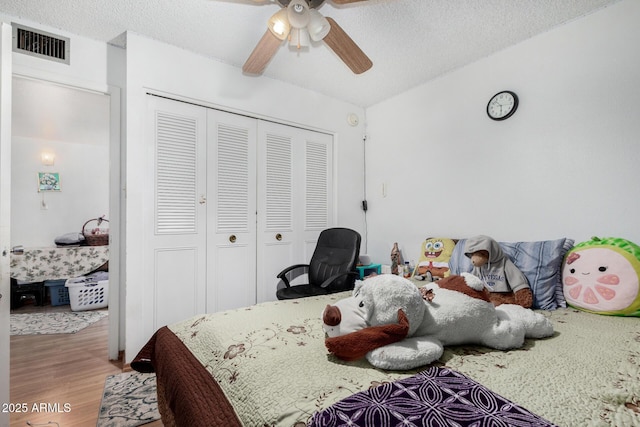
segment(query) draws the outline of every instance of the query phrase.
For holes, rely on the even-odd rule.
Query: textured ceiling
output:
[[[364,107],[369,106],[554,27],[593,12],[619,0],[369,0],[341,6],[335,5],[329,0],[318,8],[321,13],[336,20],[341,26],[373,61],[373,68],[361,75],[354,75],[327,46],[320,42],[305,50],[296,51],[283,44],[267,68],[263,75],[310,89]],[[266,20],[281,7],[271,1],[226,0],[0,0],[0,12],[98,40],[117,44],[127,30],[213,58],[240,68],[266,29]]]

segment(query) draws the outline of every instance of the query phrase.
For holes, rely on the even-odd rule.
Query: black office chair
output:
[[[328,294],[353,289],[355,280],[359,276],[356,267],[358,261],[361,242],[361,237],[359,233],[353,230],[345,228],[331,228],[321,232],[318,238],[317,244],[309,264],[299,264],[288,267],[276,276],[284,282],[285,287],[278,289],[276,295],[279,300],[300,298],[304,297]],[[308,284],[291,286],[287,274],[299,269],[305,269],[308,274]]]

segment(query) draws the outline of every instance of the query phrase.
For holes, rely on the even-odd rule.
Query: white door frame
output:
[[[12,69],[12,28],[10,24],[0,21],[0,146],[0,296],[0,357],[0,403],[10,403],[10,326],[10,274],[9,270],[10,250],[9,244],[10,240],[11,158],[11,145]],[[0,426],[9,426],[9,412],[0,411]]]
[[[121,214],[126,194],[124,190],[121,174],[122,167],[121,132],[121,95],[120,88],[109,85],[107,94],[110,95],[110,132],[109,169],[110,173],[109,200],[109,221],[110,233],[109,252],[110,256],[109,265],[109,318],[108,341],[108,356],[110,360],[117,360],[120,354],[120,350],[124,351],[125,347],[124,338],[124,309],[121,315],[121,307],[124,307],[124,301],[121,306],[121,298],[124,298],[125,271],[121,262],[124,256],[125,251],[119,248],[124,248],[125,240],[121,232],[124,219]]]

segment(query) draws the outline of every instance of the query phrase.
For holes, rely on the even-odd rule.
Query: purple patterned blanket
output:
[[[308,426],[312,427],[349,426],[485,426],[553,426],[555,425],[495,393],[461,373],[443,367],[431,367],[411,377],[383,384],[371,389],[354,394],[315,414]]]

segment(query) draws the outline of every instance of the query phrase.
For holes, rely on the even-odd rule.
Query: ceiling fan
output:
[[[335,21],[331,18],[326,18],[315,9],[326,0],[270,0],[279,2],[282,8],[269,19],[266,32],[256,46],[243,66],[243,72],[250,74],[261,74],[284,40],[288,40],[290,45],[298,47],[309,46],[310,40],[317,41],[323,40],[355,74],[361,74],[372,67],[372,62],[367,56]],[[358,2],[367,0],[331,0],[336,4],[345,4]]]

